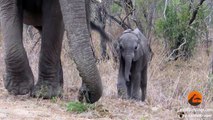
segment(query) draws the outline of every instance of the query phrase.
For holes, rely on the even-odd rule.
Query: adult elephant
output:
[[[61,52],[62,40],[64,32],[64,25],[68,35],[70,50],[70,52],[77,66],[79,73],[82,78],[82,86],[79,92],[80,98],[85,98],[86,102],[93,103],[97,101],[102,96],[102,85],[99,73],[96,66],[95,61],[90,43],[89,16],[89,11],[90,0],[0,0],[1,14],[1,27],[3,35],[4,47],[6,52],[5,56],[6,70],[6,75],[4,79],[4,85],[10,94],[17,95],[22,95],[30,93],[34,97],[50,98],[56,96],[61,96],[63,87],[63,74],[60,57]],[[38,81],[34,87],[34,79],[27,57],[25,49],[24,50],[22,39],[23,23],[34,26],[40,31],[42,40],[39,62],[39,74]]]

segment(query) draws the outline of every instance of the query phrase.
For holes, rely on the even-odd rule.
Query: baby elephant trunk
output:
[[[124,61],[125,59],[125,68],[124,73],[125,79],[128,83],[130,81],[130,77],[131,73],[130,72],[131,70],[132,58],[131,56],[125,56]]]

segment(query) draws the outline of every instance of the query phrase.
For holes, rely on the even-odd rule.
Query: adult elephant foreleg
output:
[[[89,15],[87,14],[85,6],[89,8],[89,0],[59,0],[61,5],[62,12],[64,21],[68,36],[70,49],[71,54],[75,62],[80,75],[82,78],[82,86],[79,93],[80,97],[81,98],[85,98],[86,102],[91,103],[98,101],[102,94],[102,85],[100,76],[97,67],[95,63],[95,59],[90,43],[90,35],[88,27],[89,27],[88,17]]]
[[[38,81],[36,85],[33,90],[32,95],[34,97],[50,98],[56,96],[60,96],[62,95],[63,85],[63,74],[61,65],[61,61],[60,59],[62,42],[64,30],[64,26],[63,22],[60,8],[58,0],[44,0],[43,2],[42,11],[43,15],[42,22],[42,29],[41,33],[42,39],[40,55],[39,68],[39,76]]]
[[[34,84],[33,75],[31,70],[29,64],[26,53],[23,46],[22,39],[22,31],[23,27],[22,20],[23,22],[22,8],[22,4],[21,0],[0,0],[1,10],[1,30],[2,30],[4,46],[6,54],[5,55],[6,72],[6,76],[4,78],[4,85],[8,92],[15,95],[23,95],[29,93]]]

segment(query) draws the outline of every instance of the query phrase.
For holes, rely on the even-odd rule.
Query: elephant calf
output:
[[[118,54],[120,63],[119,66],[119,71],[117,87],[118,92],[118,96],[124,98],[129,98],[136,99],[136,100],[140,99],[139,94],[140,88],[141,90],[141,100],[144,101],[146,96],[147,80],[147,68],[150,55],[150,48],[147,41],[146,37],[142,34],[138,28],[134,30],[129,29],[124,31],[115,45],[115,48]]]

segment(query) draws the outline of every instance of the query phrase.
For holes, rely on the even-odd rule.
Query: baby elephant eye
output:
[[[134,47],[136,48],[133,49],[137,50],[139,46],[138,45]]]
[[[120,49],[122,50],[123,49],[122,45],[119,45]]]

